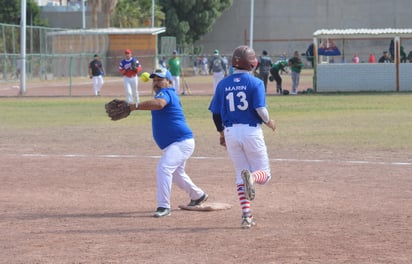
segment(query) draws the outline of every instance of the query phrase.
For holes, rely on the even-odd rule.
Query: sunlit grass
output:
[[[338,146],[342,147],[353,146],[371,149],[377,148],[384,149],[412,149],[412,94],[376,94],[360,95],[321,95],[299,96],[267,96],[267,103],[270,114],[277,122],[277,141],[281,140],[285,144],[296,145]],[[103,108],[108,98],[0,98],[0,113],[1,127],[8,130],[19,129],[32,130],[58,127],[82,126],[91,128],[105,126],[110,123]],[[186,117],[190,125],[197,134],[216,136],[216,131],[208,108],[211,96],[188,96],[181,98]],[[117,126],[124,127],[150,124],[151,117],[149,111],[139,111],[132,113],[133,121],[119,122]],[[150,99],[143,96],[142,100]]]

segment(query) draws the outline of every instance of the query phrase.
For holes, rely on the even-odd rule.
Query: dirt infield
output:
[[[25,96],[93,96],[93,90],[91,80],[85,77],[72,78],[74,79],[65,78],[50,80],[28,80],[26,83],[26,91]],[[214,90],[213,85],[213,76],[188,76],[184,78],[194,96],[195,95],[212,95]],[[124,97],[123,83],[123,79],[120,77],[113,76],[115,77],[105,77],[101,95],[111,97]],[[0,97],[5,96],[19,96],[20,90],[20,84],[18,80],[14,80],[7,82],[0,82]],[[312,70],[304,70],[301,75],[299,90],[302,91],[312,87]],[[139,80],[139,91],[141,95],[151,95],[151,82],[145,83]],[[283,83],[283,89],[291,91],[291,77],[287,74],[282,75]],[[268,82],[268,95],[276,95],[276,82]],[[183,87],[183,78],[180,85]]]
[[[172,190],[172,216],[160,219],[153,218],[152,214],[156,206],[156,191],[154,171],[160,153],[152,141],[150,131],[141,131],[134,135],[133,147],[119,143],[120,139],[130,137],[131,131],[119,129],[115,137],[104,129],[58,128],[52,131],[37,131],[35,136],[22,131],[19,136],[7,135],[7,131],[1,132],[0,159],[0,263],[257,263],[362,263],[403,264],[412,263],[412,165],[398,163],[379,153],[335,153],[331,157],[328,152],[302,147],[302,151],[269,146],[273,179],[266,186],[257,186],[257,195],[252,208],[258,226],[249,230],[240,229],[240,208],[236,196],[232,164],[224,149],[212,144],[217,138],[198,138],[196,143],[198,147],[187,165],[187,171],[198,185],[209,193],[209,202],[223,202],[233,205],[229,210],[202,212],[180,210],[177,206],[190,200],[177,186]],[[113,86],[106,85],[103,95],[110,97],[124,94],[115,79]],[[208,94],[209,85],[198,84],[192,79],[194,92]],[[54,84],[53,88],[38,89],[36,93],[45,95],[62,86]],[[89,86],[76,87],[85,95],[92,90]],[[312,153],[317,153],[315,161]]]
[[[188,202],[188,198],[181,190],[174,188],[172,194],[172,216],[162,219],[155,219],[151,216],[156,206],[155,197],[155,183],[153,172],[157,159],[149,156],[106,157],[95,155],[57,155],[27,156],[20,154],[1,154],[1,218],[0,231],[1,263],[386,263],[411,263],[412,257],[411,249],[411,167],[391,164],[355,164],[340,162],[338,157],[328,162],[306,162],[271,160],[274,177],[267,186],[257,186],[257,197],[252,206],[258,225],[250,230],[240,230],[240,211],[236,198],[230,161],[222,150],[219,157],[193,157],[188,164],[188,172],[199,185],[209,193],[210,201],[231,203],[234,207],[226,211],[198,212],[179,210],[178,204]],[[121,153],[114,149],[110,153]]]

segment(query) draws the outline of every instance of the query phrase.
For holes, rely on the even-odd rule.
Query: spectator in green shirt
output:
[[[299,55],[299,53],[300,52],[296,51],[294,52],[294,56],[288,60],[288,63],[290,67],[291,71],[292,86],[292,90],[291,94],[296,95],[297,93],[299,83],[300,79],[300,74],[302,69],[304,65]]]
[[[176,92],[179,96],[180,92],[180,82],[181,68],[181,64],[180,59],[176,50],[174,52],[173,50],[173,55],[168,61],[168,66],[167,66],[169,70],[172,75],[173,89],[174,87]]]

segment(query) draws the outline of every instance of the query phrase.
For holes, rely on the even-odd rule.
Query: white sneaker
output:
[[[244,229],[248,229],[254,226],[256,226],[256,223],[253,216],[244,216],[246,215],[242,216],[241,228]]]
[[[244,189],[246,199],[250,201],[254,200],[255,196],[254,175],[248,170],[242,170],[241,175],[244,185],[245,191]]]

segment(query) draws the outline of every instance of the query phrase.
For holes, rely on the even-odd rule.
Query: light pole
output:
[[[24,95],[26,91],[26,12],[26,0],[21,0],[21,24],[20,37],[21,35],[20,44],[20,54],[21,68],[20,85],[19,95]]]
[[[86,24],[85,11],[85,0],[82,0],[82,28],[84,29],[86,28]]]
[[[155,0],[152,0],[152,18],[151,25],[153,29],[154,26],[154,14]]]
[[[254,0],[251,0],[250,13],[250,45],[249,43],[250,48],[253,48],[253,35],[254,19]]]

